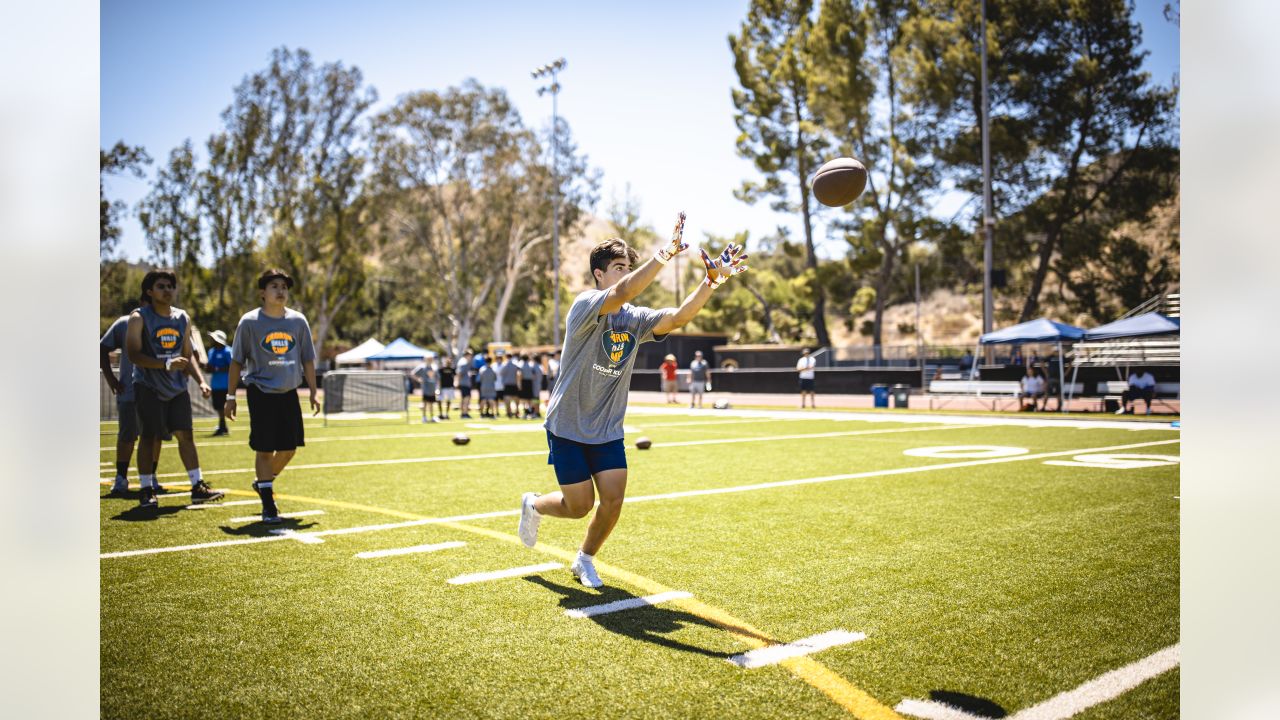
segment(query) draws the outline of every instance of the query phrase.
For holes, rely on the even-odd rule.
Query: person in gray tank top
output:
[[[261,499],[263,523],[282,523],[273,495],[274,481],[305,442],[302,414],[297,389],[305,379],[309,392],[309,403],[314,415],[319,413],[315,367],[315,352],[308,320],[303,314],[286,307],[293,279],[282,269],[270,268],[261,273],[257,282],[262,306],[246,313],[239,322],[233,341],[224,414],[228,420],[235,421],[237,403],[236,391],[241,382],[245,385],[250,414],[249,446],[255,453],[255,479],[252,486]]]
[[[131,313],[126,332],[126,352],[133,365],[134,393],[142,440],[138,449],[138,466],[141,479],[140,507],[153,509],[158,507],[155,448],[161,438],[170,433],[177,439],[180,457],[188,473],[193,504],[221,499],[224,493],[211,489],[202,479],[198,456],[192,432],[191,409],[186,380],[188,375],[196,380],[204,397],[212,395],[197,364],[192,361],[189,318],[185,312],[172,306],[177,290],[176,276],[170,269],[148,271],[141,284],[141,295],[150,301]]]
[[[638,253],[617,237],[598,244],[590,254],[590,266],[596,288],[579,294],[569,309],[558,380],[552,388],[545,425],[550,451],[548,463],[554,466],[560,490],[543,495],[531,492],[522,495],[518,533],[525,546],[534,547],[541,517],[582,518],[590,512],[599,493],[599,504],[570,572],[586,587],[602,586],[593,559],[619,519],[628,479],[622,425],[627,405],[627,394],[639,344],[659,339],[690,322],[707,301],[713,290],[733,275],[747,270],[742,247],[731,243],[715,260],[703,250],[701,254],[707,274],[704,282],[677,307],[656,310],[627,304],[649,286],[665,264],[689,246],[682,241],[685,215],[680,213],[670,241],[637,268]]]

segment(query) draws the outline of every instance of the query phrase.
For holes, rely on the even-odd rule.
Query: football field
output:
[[[454,717],[657,718],[1174,718],[1179,708],[1179,431],[1161,423],[893,413],[681,410],[633,406],[627,417],[629,492],[619,524],[596,561],[606,587],[586,590],[567,571],[588,521],[544,518],[537,547],[529,550],[515,537],[520,494],[556,488],[540,423],[513,420],[326,426],[308,418],[307,443],[275,485],[284,525],[260,524],[244,416],[227,439],[196,432],[206,482],[228,493],[221,503],[189,508],[185,476],[172,443],[164,448],[159,479],[169,485],[157,511],[138,510],[136,494],[101,499],[101,707],[104,718]],[[109,484],[114,456],[114,425],[102,424],[102,479]],[[649,451],[630,447],[640,435],[654,440]],[[466,447],[449,442],[461,430],[472,438]]]

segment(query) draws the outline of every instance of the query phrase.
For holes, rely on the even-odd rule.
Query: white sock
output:
[[[191,486],[194,487],[201,481],[201,471],[198,467],[192,470],[188,470],[188,474],[190,481]]]
[[[142,488],[153,487],[158,487],[158,485],[155,474],[140,474],[140,485]]]
[[[578,559],[583,560],[589,563],[594,563],[594,556],[585,554],[583,551],[579,550],[577,554]]]

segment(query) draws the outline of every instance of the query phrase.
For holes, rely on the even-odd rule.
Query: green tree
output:
[[[360,290],[365,277],[365,257],[371,247],[369,199],[361,180],[366,160],[360,123],[366,110],[377,100],[376,90],[364,85],[361,70],[335,62],[316,66],[307,50],[273,50],[269,67],[245,78],[236,88],[233,103],[223,114],[232,168],[242,188],[253,182],[256,207],[264,209],[267,224],[265,260],[288,270],[298,280],[292,295],[310,319],[317,353],[321,354],[331,328]]]
[[[140,180],[146,176],[142,166],[151,164],[152,160],[142,146],[130,146],[119,140],[109,151],[100,149],[100,257],[104,259],[109,258],[115,251],[122,231],[117,222],[127,206],[122,200],[109,201],[106,196],[104,179],[108,176],[129,173]]]
[[[192,142],[188,139],[171,151],[167,165],[160,169],[151,190],[139,204],[138,217],[146,236],[152,260],[159,265],[171,267],[178,277],[180,296],[179,305],[192,310],[194,315],[201,288],[201,257],[202,243],[198,177]]]
[[[803,222],[807,267],[816,275],[818,264],[813,237],[812,218],[815,210],[806,181],[819,165],[827,144],[812,106],[814,71],[809,43],[813,32],[811,0],[752,0],[739,33],[728,37],[739,85],[731,94],[736,109],[735,122],[740,132],[736,142],[738,155],[751,160],[765,179],[762,183],[745,182],[735,196],[751,204],[765,197],[772,197],[771,207],[777,211],[798,213]],[[807,286],[812,295],[814,329],[819,345],[830,345],[825,316],[826,298],[820,282]]]
[[[1153,153],[1162,154],[1174,143],[1176,89],[1155,85],[1141,68],[1140,29],[1132,18],[1132,5],[1124,0],[1066,1],[1005,0],[988,4],[988,29],[992,162],[998,216],[1029,209],[1021,237],[1010,241],[1034,239],[1034,268],[1028,276],[1019,319],[1032,319],[1038,312],[1045,284],[1051,273],[1061,279],[1070,268],[1061,265],[1068,236],[1078,232],[1080,223],[1095,213],[1112,214],[1103,207],[1109,202],[1132,206],[1118,191],[1133,177],[1143,175]],[[958,186],[980,193],[980,93],[978,37],[980,5],[976,0],[921,0],[925,18],[918,23],[912,55],[912,79],[922,104],[940,115],[939,129],[946,146],[942,153],[955,171]],[[1071,262],[1106,262],[1102,257],[1073,255]]]
[[[208,166],[199,173],[199,205],[207,234],[210,268],[210,295],[206,324],[212,327],[233,328],[240,315],[255,303],[255,279],[262,262],[258,252],[258,241],[264,226],[257,204],[256,184],[250,174],[252,145],[236,135],[224,131],[210,137],[206,145],[209,155]]]
[[[870,271],[875,304],[872,333],[877,362],[881,357],[883,315],[887,304],[894,300],[899,270],[912,245],[936,226],[929,213],[941,181],[935,146],[937,134],[934,116],[919,112],[904,81],[917,5],[913,0],[876,0],[857,4],[835,0],[824,0],[811,42],[815,81],[810,87],[812,106],[818,111],[825,129],[835,138],[842,153],[860,158],[869,169],[868,187],[863,198],[849,207],[848,217],[832,224],[849,242],[850,268],[860,277]]]
[[[374,118],[372,144],[380,221],[379,233],[384,255],[396,258],[388,272],[400,280],[396,299],[414,308],[425,330],[439,346],[456,351],[467,346],[485,320],[492,321],[492,302],[511,248],[511,213],[505,210],[509,186],[502,180],[521,157],[521,145],[530,141],[517,111],[502,90],[485,88],[472,79],[443,92],[421,91],[406,95]],[[530,225],[526,232],[537,233],[542,229]]]

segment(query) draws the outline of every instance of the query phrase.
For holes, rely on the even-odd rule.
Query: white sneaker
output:
[[[570,568],[571,573],[579,580],[582,585],[591,588],[597,588],[602,587],[603,583],[596,571],[592,562],[579,555]]]
[[[1125,409],[1122,405],[1115,413],[1117,415],[1121,415],[1125,414]]]
[[[520,518],[518,528],[518,534],[522,542],[528,547],[535,547],[541,516],[534,508],[534,501],[538,497],[538,493],[528,492],[522,495]]]

